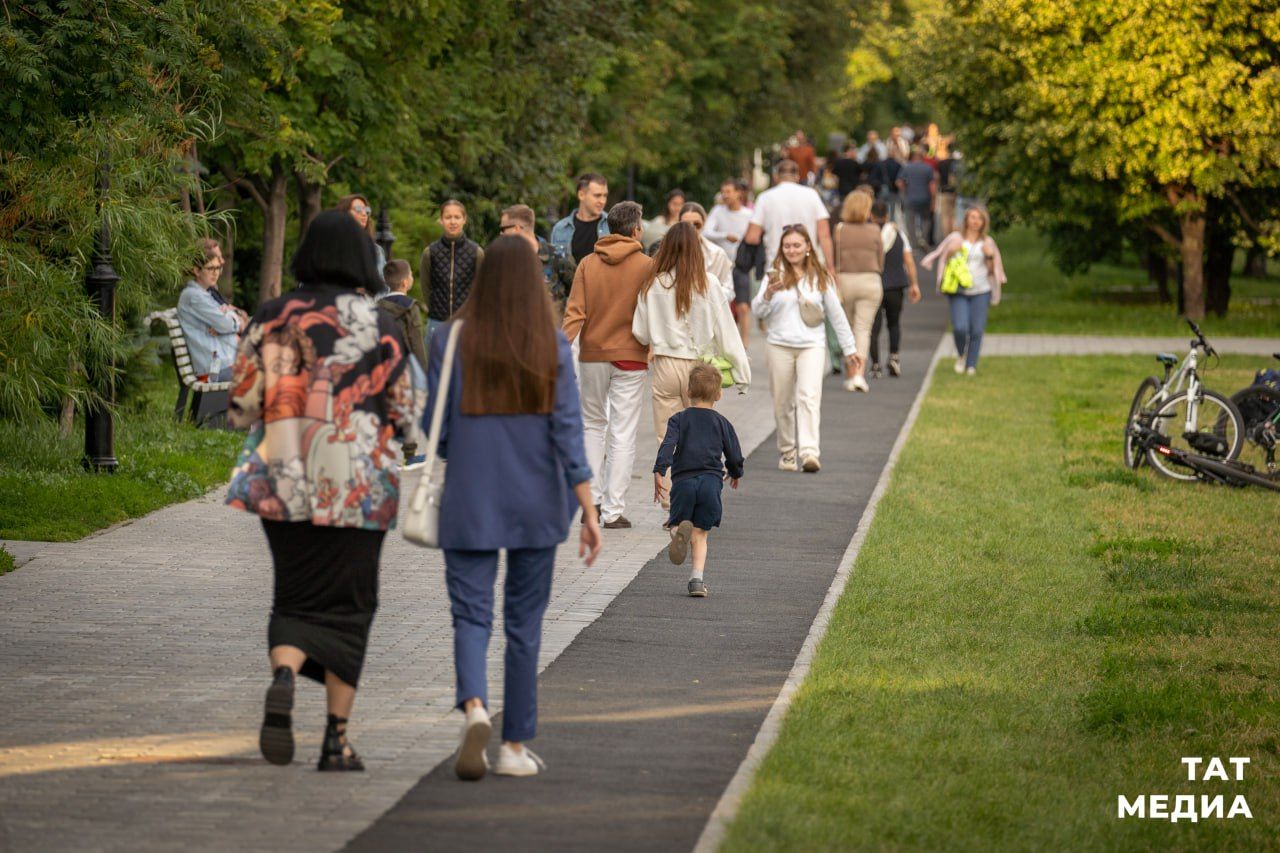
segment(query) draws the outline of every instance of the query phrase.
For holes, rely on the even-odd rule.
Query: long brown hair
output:
[[[456,314],[464,322],[460,345],[463,372],[462,413],[470,415],[550,413],[554,407],[558,367],[558,349],[552,303],[544,283],[538,258],[524,237],[502,235],[487,246],[467,300]]]
[[[797,287],[801,278],[791,264],[787,262],[782,247],[782,241],[791,234],[797,234],[805,239],[808,249],[807,255],[804,261],[804,277],[814,279],[820,292],[825,291],[830,283],[830,276],[824,264],[820,262],[807,229],[801,224],[794,224],[783,227],[779,240],[779,247],[769,274],[781,279],[783,290]]]
[[[678,316],[685,316],[691,308],[694,293],[705,295],[707,287],[705,261],[698,230],[692,223],[678,222],[669,229],[662,239],[653,267],[653,276],[643,285],[641,293],[643,299],[660,274],[671,272],[674,278],[676,311]]]
[[[335,206],[335,209],[350,213],[352,207],[356,201],[363,202],[364,206],[369,210],[369,217],[367,222],[366,229],[371,237],[375,237],[375,226],[373,210],[367,198],[362,195],[354,194],[342,197]]]

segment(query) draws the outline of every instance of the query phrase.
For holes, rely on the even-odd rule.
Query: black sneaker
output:
[[[708,588],[705,582],[700,579],[691,579],[688,583],[688,595],[692,597],[707,597],[708,593]]]
[[[603,523],[602,527],[609,529],[628,529],[632,527],[632,523],[623,516],[619,516],[618,518],[612,521]]]
[[[295,747],[291,724],[295,679],[293,671],[282,665],[274,671],[272,684],[268,689],[265,699],[264,719],[260,732],[260,751],[268,762],[277,765],[289,765],[293,759]]]

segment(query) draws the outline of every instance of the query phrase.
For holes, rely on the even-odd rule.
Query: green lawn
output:
[[[1275,849],[1280,823],[1280,560],[1276,546],[1280,499],[1275,493],[1166,482],[1147,470],[1132,474],[1120,462],[1120,431],[1134,385],[1150,368],[1145,358],[989,358],[978,378],[958,377],[942,365],[814,663],[727,837],[726,850],[947,849],[1112,850]],[[1117,795],[1184,794],[1246,795],[1254,818],[1171,824],[1166,820],[1117,819]],[[1250,756],[1245,782],[1187,782],[1181,756]],[[1210,385],[1230,391],[1247,383],[1255,363],[1238,357],[1210,375]]]
[[[989,331],[1003,333],[1049,333],[1119,335],[1183,335],[1187,326],[1176,314],[1176,305],[1160,305],[1144,271],[1133,261],[1131,266],[1096,264],[1085,273],[1068,277],[1057,271],[1046,255],[1044,241],[1028,228],[1013,228],[996,236],[1009,280],[1001,304],[992,310]],[[1262,279],[1245,278],[1237,274],[1232,277],[1233,294],[1227,318],[1208,316],[1202,325],[1211,340],[1214,335],[1280,336],[1280,278]]]
[[[113,523],[140,516],[172,503],[197,497],[226,480],[243,437],[233,432],[197,429],[171,420],[177,385],[170,367],[164,366],[145,386],[140,395],[123,406],[116,422],[116,453],[121,465],[115,474],[88,474],[79,465],[83,452],[83,423],[78,420],[69,438],[61,438],[53,421],[30,425],[0,422],[0,538],[54,541],[74,540]]]

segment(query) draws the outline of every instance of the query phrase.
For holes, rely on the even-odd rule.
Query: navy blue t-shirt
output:
[[[671,417],[655,463],[654,472],[662,475],[670,467],[672,481],[676,482],[703,474],[724,475],[726,468],[731,478],[742,478],[744,471],[744,460],[738,438],[732,424],[714,409],[690,407]]]

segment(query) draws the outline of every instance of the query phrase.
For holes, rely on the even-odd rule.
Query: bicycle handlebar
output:
[[[1192,320],[1187,317],[1186,321],[1193,332],[1196,336],[1196,340],[1192,343],[1201,347],[1205,350],[1206,355],[1214,356],[1217,353],[1209,343],[1198,325]]]

